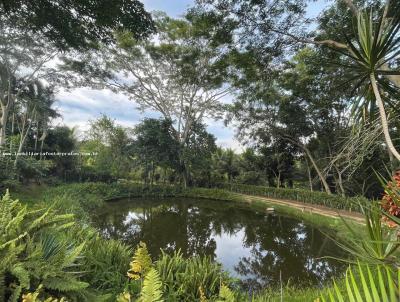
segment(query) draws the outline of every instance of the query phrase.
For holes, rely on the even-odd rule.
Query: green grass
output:
[[[44,192],[50,188],[46,185],[31,185],[27,186],[22,186],[15,190],[10,190],[12,194],[13,198],[18,199],[24,202],[24,203],[33,204],[39,202],[40,202],[43,197]]]
[[[326,206],[332,208],[351,211],[360,211],[359,203],[365,203],[369,200],[361,196],[349,197],[345,197],[335,194],[328,194],[324,192],[316,191],[311,191],[302,189],[284,188],[279,188],[260,186],[237,184],[228,184],[224,183],[217,186],[221,189],[233,192],[270,198],[292,200],[306,203]]]

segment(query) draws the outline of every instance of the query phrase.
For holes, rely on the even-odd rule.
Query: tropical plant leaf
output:
[[[333,293],[330,289],[328,292],[329,301],[334,302],[340,302],[344,301],[355,302],[398,301],[400,297],[400,292],[398,286],[398,280],[395,278],[391,267],[387,265],[379,265],[374,268],[376,271],[376,276],[373,274],[369,265],[361,264],[359,261],[357,268],[353,267],[349,267],[346,273],[345,282],[345,290],[343,294],[337,287],[335,283],[334,286],[335,290]],[[327,301],[323,294],[320,299],[323,301]],[[396,276],[399,274],[398,268]],[[361,289],[359,286],[361,283]]]
[[[140,301],[143,302],[162,302],[164,301],[162,297],[163,295],[162,286],[163,286],[158,272],[155,268],[151,268],[146,275],[143,283],[143,287],[141,292]]]

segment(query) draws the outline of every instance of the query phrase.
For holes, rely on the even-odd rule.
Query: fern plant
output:
[[[162,290],[163,286],[159,274],[155,268],[151,268],[146,275],[144,281],[142,291],[141,290],[140,302],[162,302],[164,301],[162,297],[163,296],[163,292]]]
[[[36,292],[30,292],[22,295],[22,302],[66,302],[65,298],[63,297],[60,299],[55,298],[51,296],[47,297],[44,297],[42,300],[40,297],[42,290],[43,286],[41,285],[34,291]]]
[[[86,288],[88,284],[79,280],[79,271],[76,271],[78,260],[85,243],[71,245],[71,241],[59,235],[61,230],[67,231],[72,229],[74,224],[72,215],[56,215],[51,208],[35,210],[29,210],[17,200],[12,200],[8,191],[0,202],[0,301],[18,301],[24,291],[33,288],[38,288],[41,283],[44,290],[51,290],[61,296],[65,295],[76,296]]]
[[[217,302],[235,302],[235,296],[233,292],[227,286],[223,284],[221,284],[219,294],[219,300],[218,298]]]
[[[136,250],[132,260],[130,263],[130,268],[127,274],[129,278],[134,279],[132,280],[137,280],[144,277],[151,268],[152,264],[152,261],[146,245],[144,242],[140,242]]]

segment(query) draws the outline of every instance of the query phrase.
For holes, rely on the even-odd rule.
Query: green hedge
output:
[[[297,201],[309,204],[323,205],[332,208],[353,211],[359,211],[359,204],[368,202],[368,199],[361,197],[348,197],[316,191],[312,192],[307,190],[283,188],[278,188],[237,184],[219,184],[217,188],[213,189],[197,188],[189,188],[185,189],[179,186],[161,185],[146,185],[138,183],[127,182],[109,183],[79,183],[63,185],[51,188],[45,193],[50,200],[55,196],[61,196],[66,194],[79,200],[85,208],[90,208],[90,204],[94,204],[98,205],[98,202],[121,198],[138,197],[173,197],[177,196],[198,197],[210,198],[223,200],[226,191],[256,196],[260,196],[277,199],[281,199]]]
[[[219,184],[218,188],[238,193],[250,195],[261,196],[270,198],[292,200],[310,204],[321,205],[337,209],[352,211],[360,211],[359,204],[370,202],[367,198],[359,196],[357,197],[345,197],[334,194],[328,194],[324,192],[304,190],[302,189],[277,188],[260,186],[236,184]]]
[[[96,196],[104,201],[121,198],[134,197],[171,197],[179,195],[183,192],[182,188],[177,186],[157,185],[147,185],[135,183],[122,182],[114,183],[89,182],[85,183],[79,183],[67,184],[49,188],[45,194],[49,197],[59,196],[66,194],[73,195],[80,199],[85,196],[90,195]]]

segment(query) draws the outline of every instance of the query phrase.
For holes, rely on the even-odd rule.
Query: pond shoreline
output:
[[[223,270],[229,272],[234,278],[238,278],[241,290],[247,291],[251,289],[259,291],[266,287],[279,287],[280,277],[286,283],[293,281],[300,286],[319,286],[327,282],[332,277],[342,276],[346,265],[333,259],[347,256],[336,249],[335,241],[326,232],[306,221],[280,211],[268,212],[263,209],[253,207],[251,204],[226,201],[218,201],[202,198],[174,197],[165,199],[153,198],[130,198],[106,203],[104,207],[92,214],[93,226],[107,238],[118,239],[131,246],[136,246],[140,241],[145,242],[151,255],[157,259],[161,256],[160,250],[170,253],[179,249],[185,257],[192,255],[205,255],[222,264]]]
[[[287,206],[305,212],[312,214],[316,214],[332,218],[340,219],[341,218],[350,219],[361,224],[365,224],[365,218],[361,213],[344,210],[335,209],[330,207],[325,206],[316,204],[310,204],[293,200],[266,197],[258,195],[253,195],[237,193],[232,192],[227,190],[222,190],[228,193],[235,195],[240,198],[243,199],[242,202],[246,202],[263,201],[269,205],[276,205]],[[130,198],[140,198],[137,196],[131,196],[128,195],[124,196],[113,197],[105,200],[105,202],[115,202],[123,199]],[[202,197],[195,194],[195,197],[218,200],[232,201],[231,198],[224,199],[218,198],[214,198],[211,196]],[[189,198],[191,194],[186,192],[183,196],[188,196]],[[177,193],[176,197],[180,197],[182,195]],[[200,188],[206,190],[214,190],[210,189]],[[175,197],[173,196],[167,196],[170,197]]]

